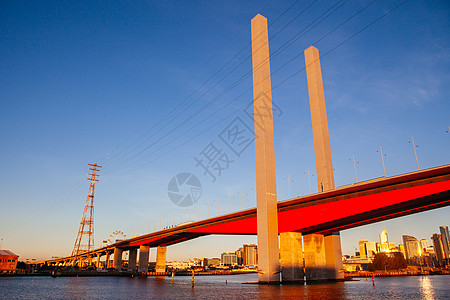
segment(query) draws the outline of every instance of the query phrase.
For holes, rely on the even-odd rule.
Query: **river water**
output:
[[[195,287],[191,287],[191,277],[176,277],[172,285],[170,277],[150,277],[144,278],[108,277],[0,277],[0,299],[321,299],[435,299],[450,299],[450,276],[446,275],[375,278],[376,287],[373,287],[371,278],[345,282],[307,285],[271,285],[241,284],[245,282],[257,280],[257,274],[246,274],[242,275],[220,276],[195,276]]]

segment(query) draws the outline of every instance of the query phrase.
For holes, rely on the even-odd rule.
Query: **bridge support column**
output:
[[[148,268],[149,256],[150,248],[151,247],[142,245],[140,246],[139,261],[138,272],[148,272]]]
[[[163,246],[158,246],[157,249],[156,265],[155,270],[157,272],[165,272],[166,270],[166,261],[167,247]]]
[[[303,260],[302,239],[302,234],[297,232],[284,232],[280,234],[280,250],[281,264],[282,282],[303,282],[304,280]]]
[[[280,281],[279,267],[278,223],[274,145],[273,120],[269,54],[267,19],[259,14],[251,20],[253,80],[255,147],[256,181],[257,211],[258,266],[259,271],[258,276],[258,281],[266,283],[272,282],[276,283]]]
[[[328,279],[333,280],[342,280],[344,277],[342,258],[342,254],[340,236],[340,232],[335,232],[331,234],[324,237],[325,243],[325,249],[327,268],[329,270]]]
[[[128,271],[132,272],[136,272],[136,268],[137,252],[137,248],[133,248],[129,250],[128,267]]]
[[[106,253],[105,268],[106,269],[110,268],[109,267],[110,256],[111,254],[112,253],[108,252]]]
[[[113,266],[115,269],[120,271],[122,266],[122,256],[123,250],[118,248],[114,248],[114,255]]]
[[[306,281],[324,281],[328,279],[328,274],[326,257],[325,244],[325,240],[323,235],[317,234],[311,234],[303,236],[304,248],[305,265]]]
[[[97,255],[96,262],[96,268],[100,268],[100,261],[101,255],[102,254],[98,253],[97,253],[96,257]]]

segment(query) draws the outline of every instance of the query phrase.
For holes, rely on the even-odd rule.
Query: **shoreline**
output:
[[[450,270],[423,271],[403,270],[396,271],[377,271],[373,272],[367,271],[362,271],[349,273],[345,273],[344,278],[365,278],[374,276],[375,277],[392,277],[415,276],[423,276],[446,275],[450,275]]]

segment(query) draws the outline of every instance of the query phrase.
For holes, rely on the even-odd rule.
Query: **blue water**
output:
[[[141,278],[114,277],[20,277],[0,278],[0,299],[322,299],[450,299],[450,275],[379,278],[375,279],[376,287],[372,286],[372,280],[361,279],[357,281],[334,283],[327,284],[270,286],[264,285],[242,284],[244,282],[257,280],[257,274],[248,274],[244,275],[222,276],[195,276],[195,287],[191,288],[191,277],[175,277],[173,285],[169,277],[157,278],[153,277]]]

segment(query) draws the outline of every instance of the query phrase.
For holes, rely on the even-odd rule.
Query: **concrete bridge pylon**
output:
[[[325,101],[321,69],[319,52],[317,48],[311,46],[304,51],[308,86],[313,134],[318,189],[319,193],[329,191],[335,189],[330,142]],[[343,279],[344,274],[340,271],[343,269],[340,236],[339,232],[334,232],[333,234],[325,236],[321,235],[308,236],[304,236],[305,265],[307,281],[328,280],[334,280]]]
[[[257,229],[258,251],[258,266],[259,270],[258,281],[264,283],[276,283],[280,282],[279,267],[278,225],[277,206],[275,161],[271,86],[267,19],[258,13],[251,21],[252,54],[253,76],[253,86],[254,108],[255,142],[256,186],[257,208]]]

